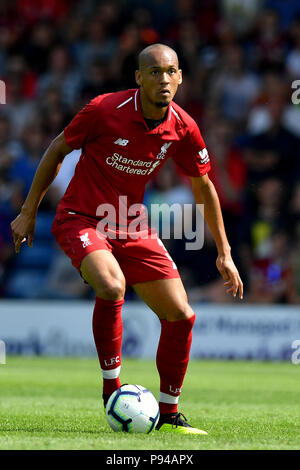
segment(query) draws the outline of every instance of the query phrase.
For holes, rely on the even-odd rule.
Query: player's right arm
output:
[[[65,139],[64,132],[61,132],[52,142],[44,154],[39,164],[34,177],[30,190],[18,216],[11,222],[11,227],[16,253],[19,253],[21,244],[28,238],[28,245],[32,246],[38,208],[48,188],[49,187],[59,171],[61,165],[65,156],[73,150],[72,148],[68,146]]]

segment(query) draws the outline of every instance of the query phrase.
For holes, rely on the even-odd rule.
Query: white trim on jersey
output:
[[[159,402],[161,402],[171,404],[177,404],[179,400],[179,396],[175,396],[177,397],[161,392],[159,394]]]
[[[180,122],[181,120],[178,114],[171,105],[170,108],[173,113],[177,118]],[[171,115],[171,113],[169,118],[170,120]]]
[[[105,370],[101,369],[102,370],[102,374],[104,379],[115,379],[119,377],[120,371],[121,370],[121,366],[118,367],[114,369],[109,370]]]
[[[137,97],[138,89],[135,93],[134,99],[135,107],[135,111],[137,111]]]
[[[117,109],[120,108],[133,99],[133,97],[131,97],[119,105],[118,104]]]

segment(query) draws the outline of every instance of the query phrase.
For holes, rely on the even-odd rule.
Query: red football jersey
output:
[[[162,166],[168,158],[172,158],[186,175],[197,177],[207,173],[210,168],[209,158],[199,128],[193,119],[181,108],[173,102],[169,105],[166,119],[153,130],[149,130],[141,112],[138,88],[124,91],[97,96],[81,110],[64,130],[66,142],[73,149],[83,149],[73,177],[59,205],[58,210],[68,210],[94,217],[97,216],[98,205],[110,203],[117,208],[119,204],[119,196],[127,196],[128,207],[133,204],[142,204],[146,183]]]

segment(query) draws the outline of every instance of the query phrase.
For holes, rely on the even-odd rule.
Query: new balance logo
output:
[[[121,146],[126,146],[129,142],[130,141],[125,139],[119,138],[113,143]]]
[[[83,234],[85,235],[80,236],[80,241],[81,239],[83,248],[88,247],[86,246],[92,245],[92,242],[90,241],[88,233]]]
[[[205,147],[204,149],[198,152],[198,153],[200,157],[200,162],[201,164],[205,164],[209,162],[210,160],[207,149]]]
[[[117,356],[112,358],[108,361],[105,359],[104,358],[104,363],[107,367],[115,364],[120,363],[120,356]]]
[[[164,159],[166,155],[168,149],[172,144],[172,142],[168,142],[170,143],[166,143],[161,146],[161,148],[160,152],[156,157],[156,159]]]

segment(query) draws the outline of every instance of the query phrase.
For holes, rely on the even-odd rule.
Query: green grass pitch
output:
[[[232,449],[300,449],[300,367],[289,363],[206,361],[191,361],[185,381],[180,402],[180,409],[189,419],[192,424],[208,432],[209,436],[188,436],[164,434],[154,431],[148,435],[114,433],[107,424],[100,395],[100,377],[97,359],[75,359],[8,357],[6,365],[0,365],[0,449],[105,449],[109,450],[142,449],[157,450]],[[158,397],[159,383],[154,361],[123,359],[121,382],[140,384],[148,388]]]

